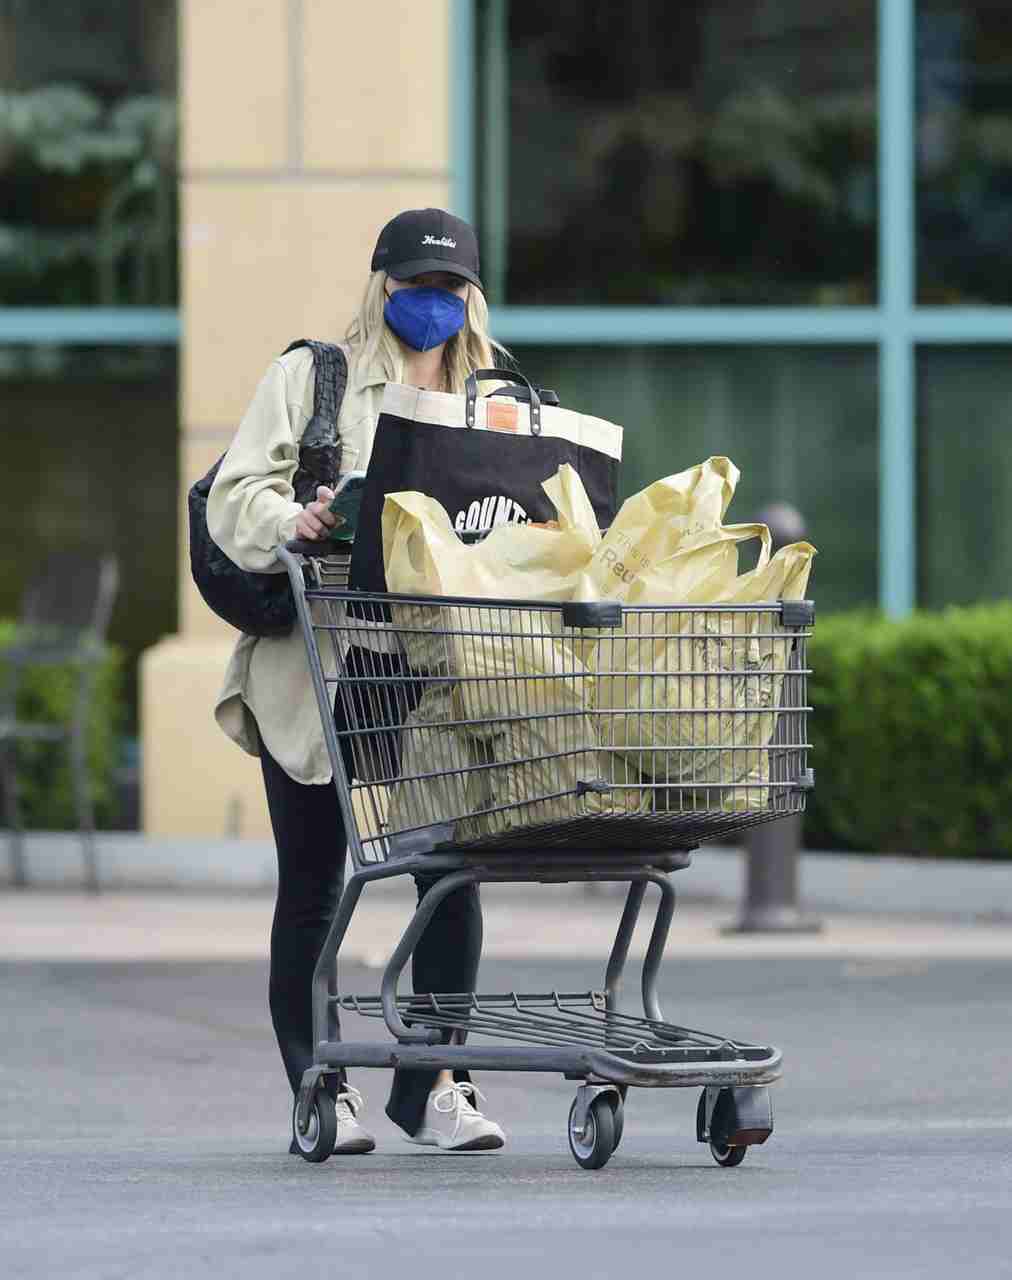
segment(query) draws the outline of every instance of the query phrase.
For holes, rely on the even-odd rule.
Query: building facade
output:
[[[715,453],[731,455],[744,474],[731,516],[745,522],[769,501],[793,502],[820,551],[812,588],[822,610],[879,605],[893,613],[1008,595],[1012,556],[1012,373],[1012,36],[998,0],[690,0],[561,0],[549,7],[508,0],[378,0],[366,7],[315,0],[150,0],[81,6],[0,1],[0,166],[9,198],[0,222],[0,379],[21,498],[0,520],[12,549],[26,528],[39,547],[54,544],[53,511],[76,540],[103,540],[121,551],[125,585],[113,635],[136,659],[145,827],[152,832],[200,835],[267,831],[257,765],[222,738],[209,713],[233,639],[190,587],[183,518],[186,488],[222,453],[268,361],[295,336],[340,337],[357,304],[378,226],[401,208],[445,204],[477,223],[495,332],[537,382],[626,427],[625,492]],[[0,560],[0,614],[10,608],[24,563],[13,551]]]

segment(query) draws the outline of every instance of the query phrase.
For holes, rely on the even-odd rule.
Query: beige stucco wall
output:
[[[180,0],[182,144],[181,171],[182,370],[180,440],[182,513],[187,489],[222,453],[268,361],[296,336],[339,337],[358,302],[378,228],[400,209],[449,203],[449,61],[451,0],[372,0],[365,6],[323,0]],[[141,727],[143,747],[143,820],[146,831],[159,834],[261,836],[269,831],[257,764],[220,735],[210,712],[235,634],[208,611],[190,583],[184,522],[181,518],[179,632],[145,653],[141,666]]]

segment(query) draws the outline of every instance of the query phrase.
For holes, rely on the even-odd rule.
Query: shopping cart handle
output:
[[[329,556],[340,554],[350,554],[353,544],[349,542],[338,542],[328,538],[319,540],[297,539],[290,540],[285,544],[285,548],[289,553],[298,555],[308,558],[325,558]]]

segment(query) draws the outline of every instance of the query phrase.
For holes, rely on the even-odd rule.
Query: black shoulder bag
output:
[[[297,617],[288,575],[245,571],[233,562],[210,537],[206,518],[207,498],[223,458],[189,489],[188,504],[191,575],[203,599],[217,615],[241,632],[258,636],[275,636],[290,633]],[[316,486],[335,487],[339,473],[341,447],[337,422],[347,383],[348,369],[343,349],[332,344],[303,339],[291,343],[284,354],[301,347],[310,347],[314,357],[315,381],[313,414],[300,441],[298,466],[292,481],[296,500],[304,505],[316,500]]]

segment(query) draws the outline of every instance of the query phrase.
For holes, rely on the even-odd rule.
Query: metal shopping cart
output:
[[[296,1146],[308,1161],[324,1161],[333,1151],[337,1121],[326,1078],[345,1067],[404,1067],[557,1072],[579,1084],[566,1122],[570,1149],[582,1168],[603,1167],[621,1140],[628,1087],[699,1087],[696,1134],[721,1166],[735,1166],[774,1129],[769,1086],[782,1075],[779,1050],[666,1022],[657,997],[658,974],[676,902],[670,872],[688,867],[698,843],[803,810],[813,776],[807,765],[806,646],[815,615],[810,601],[695,607],[632,607],[370,594],[348,590],[348,555],[330,555],[326,544],[292,543],[278,553],[290,576],[354,866],[316,967],[313,984],[314,1066],[305,1073],[292,1113]],[[399,977],[440,901],[469,882],[624,882],[630,885],[600,991],[398,994]],[[336,978],[339,951],[362,891],[371,881],[411,873],[442,877],[428,890],[385,966],[378,996],[341,993]],[[660,898],[641,972],[643,1017],[619,1010],[619,986],[648,883],[658,886]],[[391,1040],[344,1043],[339,1034],[340,1010],[383,1020]],[[346,770],[342,745],[355,766]]]

